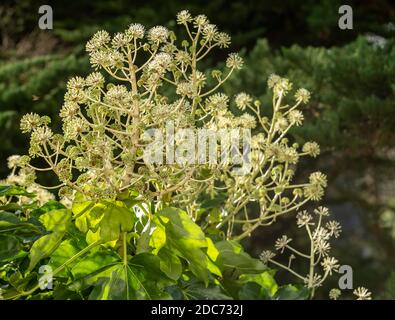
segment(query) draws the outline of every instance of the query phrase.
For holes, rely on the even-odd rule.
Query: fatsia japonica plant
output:
[[[338,261],[330,255],[329,237],[338,237],[341,228],[336,221],[322,222],[329,214],[327,208],[316,209],[317,222],[305,211],[299,212],[307,202],[321,200],[327,183],[326,176],[320,172],[313,172],[305,183],[294,184],[293,179],[299,158],[305,156],[317,157],[321,150],[316,142],[308,142],[301,146],[288,140],[287,133],[291,128],[303,124],[303,114],[298,108],[309,101],[310,93],[303,88],[295,91],[293,102],[289,104],[286,96],[293,90],[291,82],[276,75],[269,76],[268,86],[272,91],[272,106],[263,105],[244,92],[229,97],[221,92],[221,85],[244,64],[241,57],[234,53],[229,54],[223,70],[202,70],[202,62],[212,51],[230,47],[230,37],[216,28],[203,14],[193,18],[187,10],[176,15],[181,38],[165,27],[157,26],[147,30],[141,24],[131,24],[128,29],[111,37],[106,31],[98,31],[86,45],[94,72],[85,78],[77,77],[69,80],[60,116],[63,121],[62,132],[56,133],[49,128],[50,118],[36,114],[26,114],[21,121],[22,132],[31,134],[29,155],[9,157],[9,166],[12,172],[0,189],[1,210],[0,215],[0,275],[3,299],[54,299],[304,299],[314,297],[314,292],[326,278],[338,269]],[[285,249],[307,260],[307,271],[297,271],[276,261],[274,252],[264,251],[259,259],[253,259],[238,243],[260,227],[274,224],[282,215],[297,213],[297,225],[306,229],[311,245],[311,251],[307,255],[289,245],[291,240],[284,236],[277,241],[275,246],[281,253]],[[196,136],[189,137],[185,132],[214,134],[214,157],[222,161],[196,161]],[[225,143],[238,163],[225,158],[226,151],[221,143],[228,131],[241,135],[247,132],[248,148],[241,149],[241,143]],[[296,276],[296,284],[278,285],[274,279],[275,270],[268,266],[284,268]],[[55,183],[43,187],[35,178],[42,172],[53,172]],[[371,294],[360,287],[356,293],[360,298],[369,298]],[[170,140],[162,140],[170,125],[175,134]],[[150,153],[166,155],[157,161],[151,161]],[[58,189],[59,202],[46,190]],[[240,159],[247,162],[247,166],[238,166]],[[337,290],[331,292],[331,297],[338,298]]]

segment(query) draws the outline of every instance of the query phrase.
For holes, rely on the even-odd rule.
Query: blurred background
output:
[[[304,111],[306,121],[304,126],[292,132],[293,139],[299,142],[315,140],[321,144],[322,155],[317,159],[300,162],[297,179],[306,178],[311,171],[320,170],[328,175],[328,190],[322,205],[328,206],[343,226],[343,234],[333,245],[334,255],[344,264],[352,266],[354,271],[354,287],[361,285],[368,287],[376,299],[395,299],[395,5],[389,0],[342,1],[338,0],[289,0],[231,1],[227,0],[193,1],[163,1],[89,0],[67,1],[31,0],[15,1],[1,0],[0,5],[0,178],[7,176],[6,158],[13,154],[26,154],[29,141],[19,132],[19,119],[25,113],[34,112],[52,117],[54,127],[59,126],[57,114],[62,103],[66,82],[72,76],[89,74],[89,64],[84,49],[85,42],[96,30],[105,29],[111,32],[121,31],[134,21],[149,26],[160,24],[169,27],[175,26],[175,14],[183,8],[194,14],[204,14],[223,31],[228,32],[232,37],[231,51],[240,51],[245,59],[245,68],[228,82],[223,90],[231,95],[239,91],[247,91],[268,105],[270,97],[266,89],[266,79],[272,72],[291,79],[295,87],[304,87],[312,92],[312,99]],[[276,238],[286,232],[302,249],[306,246],[304,233],[299,235],[293,215],[283,219],[273,227],[259,229],[245,244],[252,255],[257,256],[264,249],[271,248]],[[37,23],[39,18],[38,7],[45,4],[52,5],[54,17],[53,30],[40,30]],[[338,28],[339,6],[347,4],[353,8],[353,30],[342,30]],[[227,52],[215,52],[207,63],[207,67],[220,66]],[[337,286],[338,275],[319,292],[319,298],[327,298],[328,289]]]

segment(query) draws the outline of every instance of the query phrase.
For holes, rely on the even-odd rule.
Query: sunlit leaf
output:
[[[23,196],[31,198],[32,198],[36,195],[33,193],[27,192],[23,187],[15,186],[14,185],[8,186],[3,185],[1,186],[0,187],[0,197],[5,196]]]
[[[258,274],[242,274],[240,277],[240,281],[250,286],[249,288],[256,287],[255,285],[251,285],[251,283],[259,285],[259,290],[257,292],[257,297],[254,299],[261,299],[272,298],[276,293],[278,289],[278,286],[274,278],[270,272],[268,271]],[[243,294],[243,292],[240,293]]]
[[[121,201],[115,201],[113,202],[107,202],[107,207],[104,213],[103,217],[100,222],[100,236],[103,242],[115,240],[119,239],[120,232],[128,232],[132,230],[135,220],[134,212],[133,214]]]
[[[51,233],[43,236],[36,241],[35,241],[30,250],[30,262],[28,270],[31,271],[41,259],[45,258],[49,256],[55,251],[62,241],[64,235],[71,222],[71,212],[66,209],[61,209],[57,210],[51,211],[40,216],[40,220],[44,225],[48,231],[51,231]]]
[[[217,242],[215,245],[220,253],[218,259],[218,263],[222,270],[229,270],[237,272],[238,274],[249,273],[260,273],[268,268],[259,260],[253,258],[248,254],[246,253],[238,242],[231,240]]]

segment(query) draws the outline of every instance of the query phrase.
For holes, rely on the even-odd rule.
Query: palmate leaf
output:
[[[77,279],[85,276],[95,272],[106,266],[113,264],[120,261],[119,256],[115,252],[111,250],[104,249],[99,251],[93,252],[89,254],[75,263],[71,269],[71,272],[74,278]]]
[[[195,277],[189,273],[187,277],[180,279],[178,285],[167,288],[167,291],[172,295],[173,299],[180,300],[184,299],[193,300],[229,300],[233,299],[223,288],[219,283],[211,284],[207,287],[199,280]]]
[[[273,298],[276,293],[278,289],[278,286],[273,276],[272,272],[268,271],[258,274],[241,274],[239,281],[245,284],[241,289],[239,293],[239,299],[269,299]]]
[[[190,286],[184,290],[184,294],[190,299],[197,300],[232,300],[232,297],[231,297],[223,292],[219,286],[211,286],[207,287],[207,288],[201,285],[192,285]]]
[[[259,260],[253,258],[243,250],[242,246],[236,241],[232,240],[226,240],[215,243],[215,245],[219,252],[218,263],[222,271],[228,271],[237,274],[235,275],[255,273],[260,273],[268,268]]]
[[[266,271],[260,274],[247,275],[243,275],[240,277],[240,281],[244,285],[239,289],[238,298],[241,299],[250,299],[255,300],[259,299],[270,300],[305,300],[309,298],[309,290],[305,287],[301,285],[286,285],[279,287],[274,278],[274,270],[269,270],[271,271]]]
[[[32,198],[36,195],[33,193],[28,192],[22,187],[10,185],[1,185],[0,188],[0,197],[5,196],[23,196],[31,198]]]
[[[35,209],[31,211],[30,216],[32,217],[39,218],[41,215],[50,211],[61,209],[66,209],[66,207],[62,204],[59,202],[54,200],[50,200],[40,207]]]
[[[36,241],[35,241],[30,250],[30,263],[28,269],[29,272],[34,268],[41,259],[48,257],[55,251],[62,241],[64,235],[71,222],[71,212],[66,209],[61,209],[57,210],[51,211],[40,216],[40,220],[46,228],[50,233],[41,237]]]
[[[1,235],[0,233],[0,262],[13,258],[18,255],[22,253],[24,253],[22,245],[17,237],[10,235]]]
[[[274,299],[279,300],[307,300],[309,297],[310,293],[308,289],[304,286],[300,285],[287,285],[279,288],[274,297]]]
[[[100,237],[103,242],[113,241],[118,239],[121,232],[128,232],[132,230],[135,221],[135,217],[134,213],[126,207],[124,203],[120,201],[106,201],[105,203],[107,207],[104,213],[103,217],[100,222]]]
[[[38,225],[31,223],[27,221],[23,221],[17,216],[13,213],[2,211],[0,211],[0,229],[3,234],[6,233],[15,234],[13,235],[35,234],[39,233],[43,230]]]
[[[177,255],[168,249],[164,248],[159,252],[158,256],[160,259],[160,270],[167,275],[170,279],[177,280],[179,279],[182,273],[182,264],[180,260]]]
[[[193,274],[207,285],[212,273],[216,274],[220,276],[221,272],[213,262],[217,256],[215,246],[211,245],[208,241],[200,227],[194,223],[187,213],[179,209],[173,208],[165,208],[156,215],[154,220],[157,227],[152,236],[152,240],[151,244],[160,252],[161,248],[165,247],[187,261],[189,267]]]
[[[66,261],[79,252],[79,249],[74,245],[73,244],[71,239],[67,239],[67,240],[62,241],[58,248],[51,254],[51,258],[50,259],[49,264],[52,268],[54,270],[59,267],[66,262]],[[57,274],[57,276],[62,277],[66,277],[69,271],[68,268],[71,266],[67,266],[67,270],[66,268]]]
[[[175,283],[160,270],[160,260],[158,257],[148,253],[143,253],[135,256],[126,264],[123,262],[118,262],[110,264],[76,281],[68,287],[69,289],[76,290],[81,290],[93,285],[94,287],[88,299],[101,300],[114,300],[147,299],[167,299],[171,297],[163,288]]]
[[[121,201],[111,200],[103,200],[99,202],[95,202],[86,198],[81,194],[77,194],[72,207],[72,211],[76,220],[76,225],[79,230],[87,234],[87,239],[88,243],[93,239],[103,242],[107,242],[117,240],[121,232],[127,232],[131,231],[135,222],[135,215],[133,211],[126,207],[125,203]]]

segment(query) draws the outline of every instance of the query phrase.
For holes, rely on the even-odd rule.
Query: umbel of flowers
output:
[[[286,96],[292,92],[292,82],[273,74],[268,78],[268,86],[272,93],[272,105],[262,104],[244,91],[231,97],[221,92],[221,85],[243,65],[242,57],[231,52],[225,62],[225,70],[201,70],[202,60],[214,50],[229,48],[230,36],[222,32],[203,15],[193,16],[185,10],[177,14],[177,22],[185,32],[181,39],[162,25],[147,30],[141,24],[131,24],[127,30],[112,36],[106,31],[98,31],[85,46],[94,72],[85,78],[76,77],[69,80],[60,113],[63,123],[62,132],[53,132],[50,128],[50,117],[27,113],[21,120],[21,131],[30,134],[29,155],[11,157],[8,164],[12,172],[6,182],[26,186],[40,195],[39,200],[45,201],[52,197],[46,189],[59,189],[59,197],[65,203],[71,203],[77,193],[90,200],[117,199],[132,191],[141,202],[161,208],[172,206],[185,210],[193,220],[205,230],[219,234],[222,238],[239,240],[248,236],[259,227],[271,224],[284,214],[297,212],[297,225],[306,230],[311,244],[310,253],[302,253],[290,245],[291,239],[285,236],[277,240],[275,247],[280,253],[288,249],[292,253],[288,267],[274,260],[274,252],[264,251],[261,256],[263,261],[286,269],[302,280],[313,293],[333,271],[338,271],[338,261],[329,255],[329,238],[339,236],[340,226],[336,221],[322,222],[329,213],[325,207],[316,210],[317,222],[301,207],[310,201],[320,201],[328,181],[322,172],[312,172],[305,183],[294,183],[293,178],[299,158],[306,156],[317,157],[321,150],[316,142],[308,142],[302,145],[290,142],[286,135],[292,127],[302,125],[304,117],[299,107],[309,101],[310,93],[302,88],[296,90],[291,98]],[[149,163],[143,156],[149,142],[146,137],[146,131],[153,128],[165,131],[168,122],[173,122],[174,130],[185,128],[219,130],[226,129],[252,129],[250,161],[251,165],[242,174],[236,173],[232,163]],[[47,171],[53,172],[59,181],[50,186],[38,185],[35,175]],[[290,263],[297,256],[306,259],[308,266],[307,275],[296,273]],[[365,288],[358,288],[354,293],[361,299],[371,297]],[[215,209],[203,206],[203,202],[208,199],[215,200]],[[335,288],[331,293],[331,298],[336,299],[339,295]],[[323,270],[321,275],[317,270],[318,266]]]
[[[98,31],[86,45],[94,72],[85,78],[76,77],[68,81],[64,102],[59,113],[64,123],[62,132],[55,133],[49,128],[50,118],[34,114],[26,114],[21,121],[22,132],[31,134],[29,155],[14,159],[12,167],[19,166],[19,182],[31,183],[39,171],[53,171],[60,182],[48,187],[59,188],[59,196],[63,199],[71,199],[76,190],[92,199],[114,198],[127,190],[135,190],[146,200],[158,203],[168,203],[186,210],[197,221],[199,217],[199,200],[203,194],[213,198],[220,193],[227,195],[217,216],[208,219],[208,223],[219,230],[225,228],[227,237],[239,239],[246,237],[259,226],[270,224],[283,214],[295,211],[310,200],[320,201],[327,183],[325,175],[319,172],[312,173],[306,183],[293,185],[292,180],[299,158],[307,155],[315,157],[321,152],[316,142],[307,142],[302,146],[288,141],[287,132],[294,126],[300,126],[303,121],[303,115],[299,108],[301,104],[309,102],[310,93],[304,89],[296,89],[294,105],[284,104],[284,98],[292,89],[292,83],[274,74],[268,79],[268,86],[273,92],[273,106],[263,105],[244,92],[230,97],[221,92],[221,85],[236,71],[242,67],[243,61],[237,54],[231,53],[226,60],[226,71],[216,70],[204,73],[200,68],[202,60],[216,48],[228,48],[231,37],[217,29],[203,14],[193,17],[185,10],[177,15],[177,23],[184,27],[186,39],[177,39],[175,33],[162,26],[153,27],[147,31],[141,24],[133,24],[126,30],[111,37],[106,31]],[[164,129],[167,121],[173,121],[176,130],[182,128],[209,128],[216,131],[225,128],[242,128],[255,129],[251,141],[251,169],[242,175],[235,174],[231,165],[171,164],[149,164],[144,161],[144,149],[148,143],[143,134],[149,128]],[[252,202],[258,203],[260,210],[251,217],[245,207]],[[240,115],[235,115],[228,107],[234,103],[240,110]],[[42,158],[47,166],[38,168],[35,158]],[[269,107],[272,116],[262,116]]]

